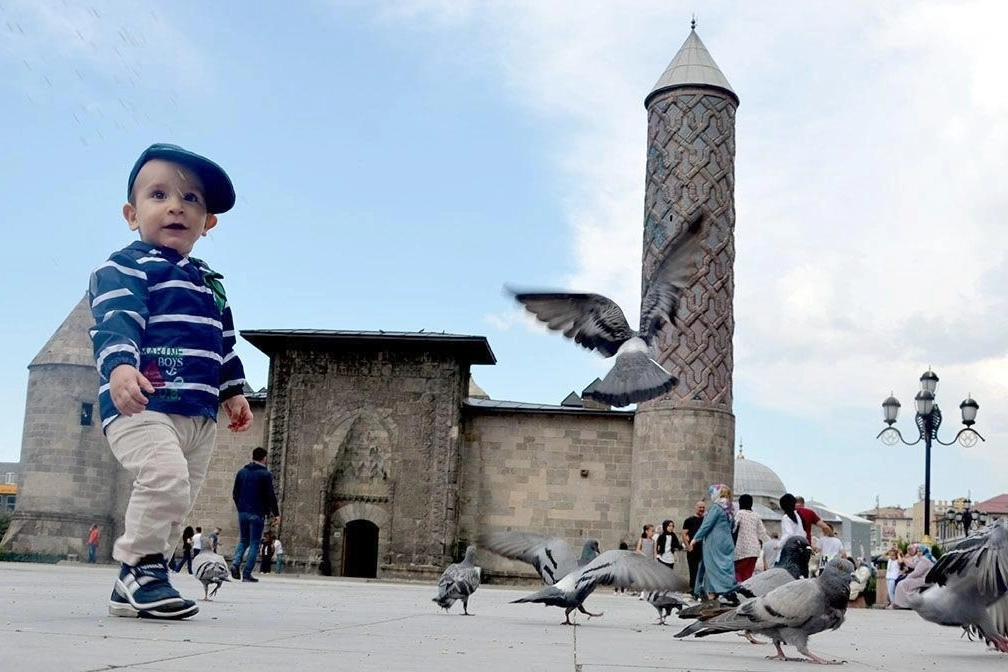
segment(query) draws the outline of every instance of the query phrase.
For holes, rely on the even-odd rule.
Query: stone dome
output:
[[[764,497],[776,501],[787,491],[782,481],[772,469],[758,462],[744,457],[740,451],[735,461],[734,478],[734,493],[736,497],[742,494],[749,494],[756,498]]]

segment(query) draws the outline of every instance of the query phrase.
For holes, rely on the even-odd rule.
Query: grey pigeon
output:
[[[590,562],[566,575],[558,582],[530,595],[511,601],[515,603],[537,603],[565,608],[565,625],[576,625],[570,621],[570,614],[576,609],[590,617],[603,614],[588,612],[583,605],[584,600],[600,585],[608,585],[645,590],[673,589],[678,578],[671,569],[654,559],[628,550],[608,550]]]
[[[552,330],[560,332],[580,345],[608,357],[615,355],[614,365],[602,381],[584,395],[606,404],[619,407],[656,398],[674,387],[679,380],[654,360],[655,339],[665,322],[673,324],[680,297],[696,273],[702,258],[702,242],[706,227],[702,226],[705,218],[702,211],[691,216],[680,233],[667,245],[664,255],[642,297],[639,330],[633,331],[619,306],[609,298],[598,294],[545,291],[523,291],[509,290],[517,301]]]
[[[479,545],[496,554],[532,565],[547,585],[552,585],[579,567],[585,565],[599,555],[600,551],[598,541],[590,538],[585,540],[579,557],[566,541],[558,537],[551,537],[535,533],[512,531],[496,531],[482,534],[477,539]]]
[[[215,596],[223,582],[230,581],[229,565],[222,556],[207,548],[202,550],[192,559],[193,574],[204,586],[204,600],[209,601],[211,597]],[[211,584],[215,584],[212,593],[209,589]]]
[[[917,593],[911,593],[908,598],[909,606],[926,620],[942,625],[961,626],[971,638],[976,635],[1001,652],[1008,652],[1008,519],[998,519],[992,524],[982,528],[942,555],[924,578],[929,583]]]
[[[468,599],[480,585],[481,575],[481,568],[475,565],[476,546],[468,546],[462,561],[458,563],[450,564],[444,571],[438,582],[438,596],[431,599],[447,612],[457,599],[462,601],[464,615],[471,615],[467,609]]]
[[[684,619],[693,618],[705,620],[731,610],[741,602],[766,594],[780,586],[800,578],[802,565],[807,568],[812,549],[805,536],[792,536],[785,540],[775,566],[766,571],[757,573],[737,586],[734,590],[716,598],[679,611],[679,617]]]
[[[854,569],[853,563],[837,557],[828,563],[817,579],[799,579],[786,583],[764,595],[744,603],[732,610],[705,621],[696,621],[675,635],[680,638],[692,635],[701,637],[722,632],[738,631],[764,634],[772,639],[778,654],[769,658],[780,660],[803,660],[785,657],[781,644],[794,645],[802,655],[820,664],[845,662],[834,660],[825,660],[811,653],[807,645],[809,636],[827,630],[839,628],[844,621],[849,598],[849,585]]]
[[[656,609],[659,615],[656,624],[665,625],[666,618],[675,610],[681,613],[683,609],[698,606],[698,601],[689,594],[688,580],[676,575],[681,587],[671,590],[651,591],[646,594],[644,599]]]

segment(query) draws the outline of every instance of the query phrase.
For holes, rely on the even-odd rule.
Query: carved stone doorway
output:
[[[343,532],[342,576],[348,577],[373,578],[377,577],[379,527],[369,520],[359,519],[346,522]]]

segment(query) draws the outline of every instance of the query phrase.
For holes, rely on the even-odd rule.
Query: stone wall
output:
[[[222,528],[217,551],[229,559],[238,541],[237,512],[231,498],[235,473],[251,460],[251,451],[258,446],[265,446],[265,430],[267,413],[265,399],[252,397],[250,404],[254,419],[252,427],[243,433],[235,433],[227,429],[226,415],[222,412],[219,418],[215,447],[204,483],[191,513],[183,523],[183,527],[190,525],[194,527],[202,526],[205,539],[217,525]]]
[[[459,544],[473,543],[480,532],[495,530],[529,531],[559,536],[574,544],[590,536],[598,539],[603,550],[616,548],[622,539],[633,547],[639,534],[638,522],[629,519],[633,416],[625,415],[554,413],[492,412],[466,407],[462,459],[462,487],[460,497]],[[529,566],[480,552],[479,560],[485,571],[529,575]]]
[[[122,523],[114,517],[114,496],[117,480],[125,474],[108,449],[103,436],[97,405],[97,373],[93,366],[45,364],[30,367],[22,442],[19,496],[11,524],[1,547],[18,552],[31,552],[51,554],[76,554],[86,557],[86,539],[91,525],[97,523],[102,534],[98,557],[111,557],[111,545]],[[82,403],[92,404],[91,424],[82,424]]]
[[[459,416],[469,366],[452,358],[421,351],[393,352],[385,350],[342,352],[292,348],[272,356],[269,388],[272,394],[267,423],[268,443],[280,494],[285,548],[289,554],[322,555],[323,570],[340,575],[343,550],[341,529],[349,514],[364,515],[379,527],[378,562],[384,573],[394,573],[398,567],[440,566],[450,552],[456,529]]]

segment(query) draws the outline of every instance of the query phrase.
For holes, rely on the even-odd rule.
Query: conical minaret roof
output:
[[[730,95],[737,105],[740,100],[702,42],[696,32],[695,25],[680,49],[646,98],[644,107],[647,107],[655,96],[670,89],[688,86],[707,86],[718,89]]]
[[[77,365],[95,367],[91,340],[88,331],[95,324],[86,294],[72,310],[49,340],[29,365],[30,368],[41,365],[52,364]]]

